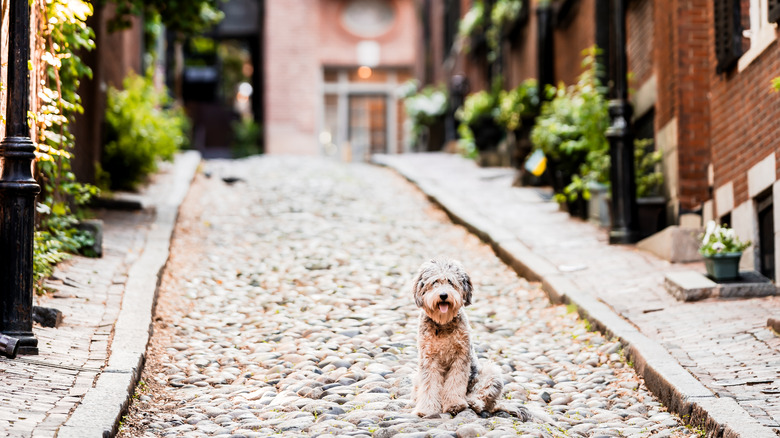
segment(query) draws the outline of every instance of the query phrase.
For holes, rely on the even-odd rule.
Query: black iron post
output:
[[[536,6],[537,22],[537,49],[538,81],[542,90],[547,85],[554,85],[555,76],[554,71],[554,56],[553,23],[552,25],[553,12],[552,7],[550,2],[538,2]]]
[[[35,147],[30,137],[30,129],[28,123],[28,113],[30,106],[30,11],[29,0],[10,0],[10,11],[6,132],[6,136],[0,143],[0,155],[4,161],[0,178],[0,303],[2,307],[2,316],[0,330],[3,334],[19,339],[18,354],[38,354],[37,341],[32,332],[33,250],[35,199],[40,189],[32,174],[32,166],[35,155]]]
[[[632,108],[628,100],[626,33],[626,0],[613,0],[613,12],[614,52],[611,57],[614,63],[614,98],[609,102],[610,126],[605,134],[610,142],[612,206],[612,224],[610,232],[610,244],[634,243],[639,239],[637,215],[632,116]]]

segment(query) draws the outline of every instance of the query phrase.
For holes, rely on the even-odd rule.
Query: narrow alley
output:
[[[281,434],[285,436],[464,437],[483,436],[568,437],[696,437],[702,432],[686,426],[657,401],[623,357],[620,343],[603,337],[566,306],[551,306],[540,285],[519,277],[474,235],[453,223],[418,190],[389,169],[363,164],[343,164],[324,159],[265,156],[233,161],[205,161],[181,209],[158,298],[154,330],[142,378],[119,437],[186,436],[260,437]],[[467,308],[477,354],[498,363],[504,372],[506,402],[526,407],[533,416],[527,423],[504,413],[482,417],[468,409],[455,416],[421,419],[411,414],[410,395],[417,360],[416,331],[418,311],[411,296],[410,281],[421,263],[437,255],[460,259],[475,285],[473,304]]]

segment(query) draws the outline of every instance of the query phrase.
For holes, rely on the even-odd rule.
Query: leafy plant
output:
[[[472,125],[480,119],[486,118],[495,119],[499,116],[498,100],[495,94],[490,91],[483,90],[467,96],[462,107],[457,111],[456,116],[459,120],[467,125]]]
[[[130,15],[150,17],[158,14],[161,21],[165,27],[181,37],[202,33],[218,23],[224,18],[224,14],[219,9],[220,0],[100,0],[104,2],[111,1],[117,5],[115,20],[110,23],[112,29],[121,29],[131,26]]]
[[[485,17],[485,10],[483,0],[475,0],[470,8],[459,22],[458,35],[463,38],[473,35],[482,30]]]
[[[261,154],[260,144],[261,128],[259,124],[255,122],[252,118],[246,117],[239,121],[235,121],[231,124],[233,131],[233,137],[232,152],[234,157],[239,158],[254,155]]]
[[[635,162],[636,196],[639,197],[657,196],[661,194],[664,179],[663,174],[658,168],[663,156],[662,151],[653,149],[653,139],[638,139],[634,141]]]
[[[186,134],[189,129],[189,122],[182,108],[173,105],[166,92],[157,91],[150,76],[140,76],[132,72],[123,82],[124,90],[109,88],[106,115],[108,142],[105,146],[102,167],[110,176],[110,189],[134,189],[149,174],[157,169],[157,159],[170,160],[176,151],[187,145],[188,141]]]
[[[444,115],[449,107],[448,102],[448,95],[446,89],[442,86],[436,87],[428,86],[419,91],[407,94],[404,99],[404,106],[410,125],[411,134],[414,142],[416,142],[425,128],[433,125]],[[409,93],[409,86],[406,86],[406,93]]]
[[[777,78],[772,79],[772,86],[774,91],[776,92],[780,92],[780,77],[775,77]]]
[[[77,54],[94,48],[93,31],[86,25],[86,21],[93,11],[90,3],[82,0],[46,0],[39,3],[36,47],[41,59],[38,80],[41,88],[38,94],[37,110],[34,116],[37,138],[36,167],[42,190],[36,210],[39,219],[34,238],[33,267],[36,292],[43,292],[42,280],[52,272],[54,265],[93,243],[93,236],[76,228],[79,214],[77,208],[99,192],[96,187],[77,182],[70,163],[75,140],[68,127],[75,114],[83,111],[77,91],[81,78],[85,76],[91,77],[91,71]]]
[[[743,251],[751,245],[750,241],[741,241],[733,229],[728,227],[727,224],[719,225],[713,221],[709,221],[701,241],[701,245],[699,251],[704,257],[710,257],[717,254],[730,253],[739,253]]]
[[[578,197],[589,198],[588,186],[590,182],[609,182],[609,176],[608,153],[609,147],[605,134],[606,130],[609,125],[608,104],[604,94],[604,88],[598,79],[601,68],[595,59],[600,50],[594,47],[584,50],[583,66],[584,70],[579,77],[577,83],[568,87],[561,85],[554,90],[553,98],[542,105],[541,113],[531,133],[531,139],[535,148],[541,149],[544,153],[570,181],[566,182],[566,188],[557,187],[559,195],[564,195],[570,200],[574,200]]]
[[[508,130],[513,131],[521,127],[522,118],[537,115],[541,104],[541,99],[537,79],[528,79],[515,88],[507,91],[503,90],[499,92],[498,99],[498,107],[499,111],[496,118],[498,122]]]

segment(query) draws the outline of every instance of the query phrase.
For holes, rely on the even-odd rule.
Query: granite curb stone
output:
[[[168,259],[170,242],[177,216],[178,209],[187,192],[201,160],[200,154],[196,151],[188,151],[177,156],[174,163],[172,186],[164,188],[151,186],[150,193],[159,197],[152,202],[156,212],[154,223],[147,237],[143,252],[130,268],[119,315],[115,325],[111,351],[106,367],[100,373],[94,385],[56,435],[61,438],[106,437],[115,436],[120,421],[131,399],[143,365],[146,347],[151,333],[152,316],[161,273]]]
[[[732,399],[718,398],[679,364],[662,346],[643,335],[632,324],[621,317],[606,304],[594,299],[584,292],[572,281],[541,257],[528,257],[531,251],[512,252],[520,247],[528,249],[507,230],[484,216],[473,212],[456,197],[449,194],[421,176],[401,160],[387,155],[374,156],[374,163],[391,168],[418,187],[430,199],[439,206],[456,222],[461,224],[492,246],[497,255],[529,280],[541,281],[543,288],[554,303],[571,303],[577,306],[579,313],[599,329],[620,339],[637,372],[644,378],[648,387],[664,404],[694,425],[707,427],[708,436],[730,438],[776,438],[776,433],[756,421]],[[508,245],[514,239],[514,245]]]

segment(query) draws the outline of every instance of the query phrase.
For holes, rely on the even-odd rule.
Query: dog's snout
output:
[[[448,294],[446,293],[440,293],[440,295],[439,296],[442,301],[444,301],[448,298]]]

